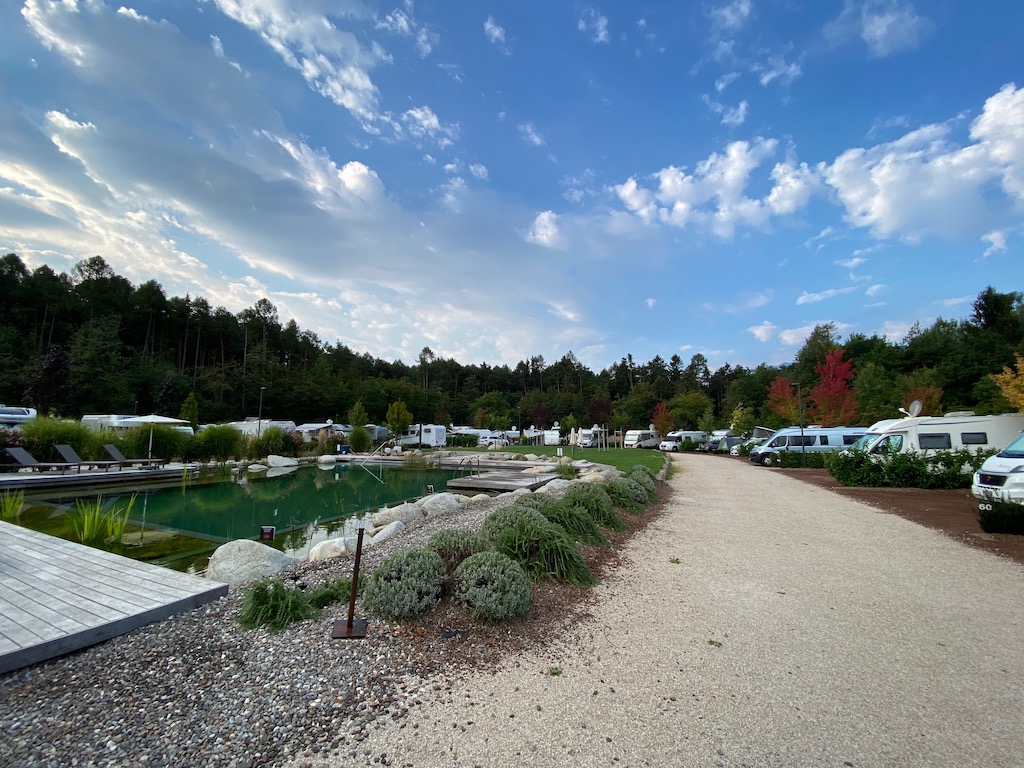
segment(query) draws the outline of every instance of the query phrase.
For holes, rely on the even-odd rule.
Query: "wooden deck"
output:
[[[134,467],[97,469],[80,469],[64,471],[54,470],[6,472],[0,473],[0,491],[22,491],[28,494],[53,491],[94,490],[109,487],[125,487],[133,485],[163,484],[181,482],[183,476],[193,477],[198,474],[198,467],[193,464],[171,464],[163,467],[143,468]]]
[[[449,480],[446,487],[450,490],[470,490],[479,492],[496,491],[512,491],[520,489],[534,490],[558,477],[558,473],[530,474],[525,474],[521,471],[510,472],[504,471],[490,471],[477,475],[460,477]]]
[[[0,673],[4,673],[95,644],[216,599],[227,593],[227,585],[132,560],[0,521]]]

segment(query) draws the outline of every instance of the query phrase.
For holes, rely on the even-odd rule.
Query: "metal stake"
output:
[[[360,526],[357,536],[357,546],[354,565],[347,622],[335,622],[331,635],[331,639],[358,639],[365,638],[367,631],[367,621],[363,619],[354,619],[354,615],[357,592],[362,545],[364,532],[364,528]]]

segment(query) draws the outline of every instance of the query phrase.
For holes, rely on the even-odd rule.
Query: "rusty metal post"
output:
[[[339,621],[335,623],[331,635],[331,639],[360,639],[365,637],[367,632],[367,621],[363,619],[354,619],[355,606],[357,594],[361,553],[364,531],[364,527],[360,525],[357,536],[357,547],[355,557],[351,587],[347,624]]]

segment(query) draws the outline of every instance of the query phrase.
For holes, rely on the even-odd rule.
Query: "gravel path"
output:
[[[959,544],[935,532],[745,462],[678,455],[669,510],[627,547],[631,563],[602,585],[594,616],[542,655],[512,659],[500,671],[432,681],[417,693],[421,703],[399,722],[375,721],[361,747],[382,764],[423,766],[814,766],[951,766],[1019,766],[1024,764],[1024,568]],[[339,752],[327,760],[296,759],[294,766],[348,765],[349,753]]]

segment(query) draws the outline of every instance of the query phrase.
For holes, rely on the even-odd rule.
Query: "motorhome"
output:
[[[108,414],[88,414],[82,416],[80,422],[84,426],[93,429],[99,430],[104,429],[126,429],[137,425],[129,423],[122,423],[135,417],[134,415]]]
[[[950,412],[941,417],[915,416],[900,419],[886,427],[866,449],[871,454],[913,453],[931,455],[938,451],[947,451],[964,449],[974,453],[989,450],[1000,450],[1016,438],[1024,429],[1024,414],[977,415],[970,411]]]
[[[865,433],[850,446],[848,450],[866,450],[882,434],[891,426],[901,420],[899,419],[891,418],[877,421],[868,427]]]
[[[576,444],[582,448],[593,448],[606,446],[608,441],[607,430],[595,425],[590,428],[581,428],[578,433]]]
[[[623,446],[625,448],[657,448],[662,440],[657,432],[649,429],[647,430],[628,430],[625,432]]]
[[[293,432],[297,430],[297,426],[294,421],[286,420],[259,419],[255,417],[247,417],[245,420],[227,423],[232,427],[246,435],[255,436],[259,436],[266,430],[272,427],[280,429],[287,432]]]
[[[543,430],[543,445],[548,446],[556,446],[561,444],[561,438],[560,431],[558,428]]]
[[[696,445],[703,443],[708,439],[707,433],[702,431],[675,430],[668,433],[658,447],[663,451],[679,451],[684,441],[689,440]]]
[[[433,424],[413,424],[404,431],[399,439],[399,444],[403,447],[418,447],[437,448],[444,447],[447,443],[447,431],[445,426]]]
[[[26,422],[36,418],[37,414],[37,410],[33,408],[23,407],[16,407],[0,405],[0,427],[16,429]]]
[[[793,426],[776,431],[772,437],[761,445],[751,450],[749,457],[750,461],[768,466],[778,461],[781,453],[791,451],[808,453],[836,451],[851,447],[866,431],[868,427],[803,427]]]
[[[1021,433],[996,455],[988,458],[974,475],[972,485],[972,494],[984,503],[990,503],[994,500],[1024,504],[1024,433]]]

